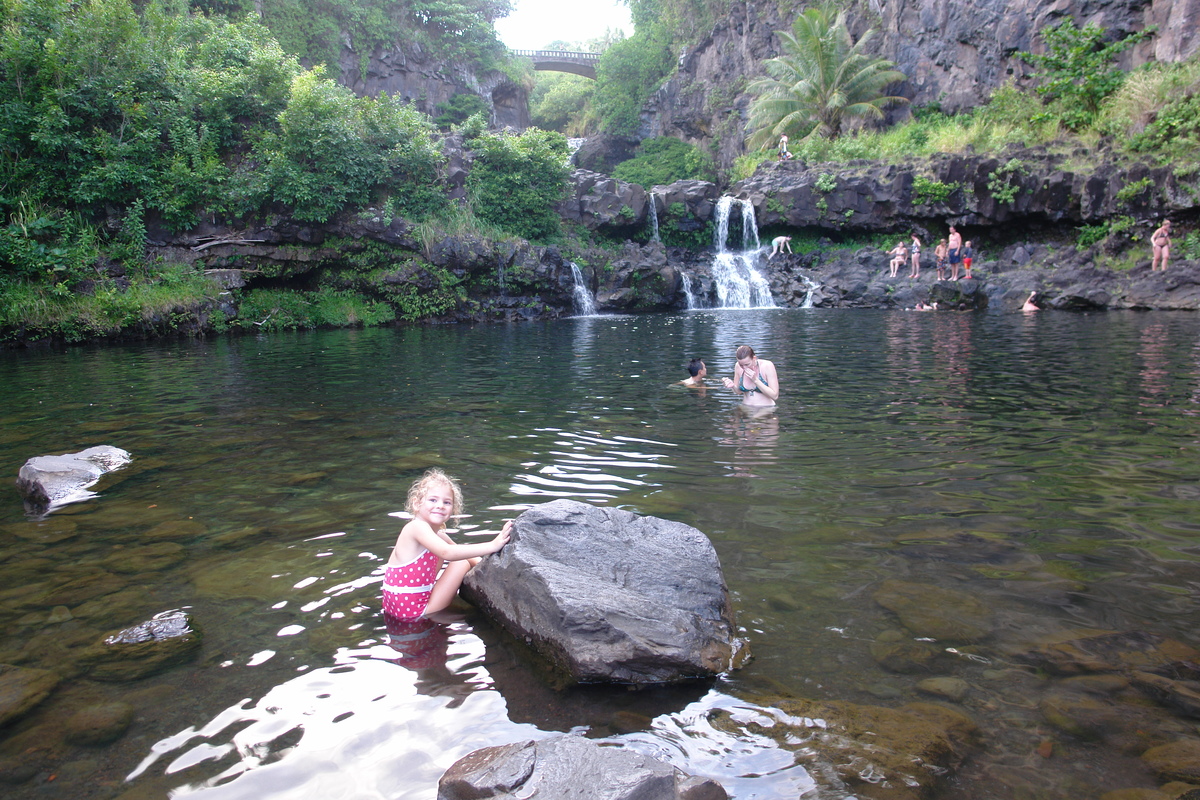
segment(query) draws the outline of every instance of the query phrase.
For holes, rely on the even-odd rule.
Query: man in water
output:
[[[1033,291],[1025,301],[1022,307],[1022,311],[1029,312],[1034,311],[1041,311],[1040,307],[1033,302],[1037,292]]]
[[[704,380],[706,373],[706,368],[704,362],[698,358],[694,358],[688,364],[687,369],[691,377],[680,382],[681,385],[691,388],[700,387],[705,387]]]
[[[772,241],[772,250],[768,258],[768,260],[776,255],[781,253],[786,249],[787,253],[791,254],[792,250],[790,246],[791,236],[777,236]]]
[[[1151,236],[1152,253],[1153,257],[1151,267],[1152,271],[1165,271],[1169,262],[1171,243],[1170,237],[1171,227],[1171,222],[1168,218]]]

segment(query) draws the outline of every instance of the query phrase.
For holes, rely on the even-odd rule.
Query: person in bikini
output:
[[[1162,225],[1151,235],[1152,253],[1152,262],[1151,267],[1152,271],[1165,271],[1169,262],[1171,243],[1170,235],[1171,229],[1171,220],[1164,220]]]
[[[912,271],[908,278],[919,279],[920,271],[920,263],[921,241],[914,232],[911,236],[911,242],[908,248],[911,258]]]
[[[744,345],[737,348],[735,353],[736,361],[733,379],[722,378],[725,387],[739,393],[742,397],[742,405],[764,407],[775,406],[780,390],[778,376],[773,362],[758,358],[750,346]]]
[[[457,481],[437,469],[429,469],[409,490],[405,509],[414,517],[402,528],[385,568],[382,605],[386,616],[402,622],[415,622],[445,609],[451,604],[467,572],[484,556],[497,552],[509,541],[512,521],[505,522],[501,532],[490,541],[477,544],[457,544],[445,533],[446,522],[462,511],[462,493]],[[443,562],[450,562],[438,576]]]

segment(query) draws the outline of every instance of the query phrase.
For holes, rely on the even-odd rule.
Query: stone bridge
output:
[[[592,79],[596,79],[596,72],[595,68],[600,58],[599,53],[546,50],[511,50],[512,55],[531,58],[535,70],[564,72],[578,75]]]

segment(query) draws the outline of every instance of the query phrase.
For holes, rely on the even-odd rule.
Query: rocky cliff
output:
[[[1058,0],[1048,3],[1031,0],[980,0],[967,4],[950,0],[857,0],[852,7],[852,27],[858,35],[871,26],[881,32],[874,41],[874,51],[893,61],[910,78],[898,91],[919,106],[936,102],[950,112],[977,106],[1008,79],[1024,79],[1028,68],[1014,54],[1019,51],[1035,51],[1041,46],[1036,34],[1042,28],[1070,16],[1080,23],[1094,22],[1119,35],[1155,26],[1157,35],[1125,55],[1128,67],[1147,62],[1183,60],[1200,48],[1200,0]],[[749,98],[744,87],[762,73],[761,62],[781,53],[775,31],[786,29],[795,14],[779,11],[782,4],[739,1],[706,38],[681,56],[678,74],[666,83],[645,107],[642,136],[674,136],[705,147],[716,145],[719,163],[726,168],[741,151]]]
[[[485,98],[491,108],[493,126],[523,129],[530,125],[527,91],[501,72],[492,70],[478,75],[468,66],[439,60],[415,41],[398,41],[390,46],[376,48],[365,61],[349,44],[343,47],[337,70],[339,82],[358,94],[373,97],[385,92],[415,104],[418,110],[436,116],[435,109],[456,94],[469,93]]]

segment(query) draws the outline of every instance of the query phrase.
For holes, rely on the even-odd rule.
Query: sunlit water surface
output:
[[[981,745],[944,791],[954,798],[1079,797],[1156,782],[1127,748],[1055,734],[1036,709],[1044,681],[1007,656],[1045,634],[1081,628],[1151,631],[1198,645],[1200,317],[1181,314],[1023,315],[759,310],[574,319],[542,324],[348,331],[0,354],[0,464],[11,477],[28,457],[110,443],[132,452],[135,462],[101,485],[101,497],[33,522],[13,491],[0,507],[0,662],[58,669],[69,676],[50,700],[0,741],[0,756],[36,762],[38,775],[5,791],[12,797],[155,797],[197,794],[206,798],[434,798],[439,774],[473,748],[571,731],[618,741],[722,781],[736,798],[796,798],[815,785],[792,755],[750,731],[719,730],[709,723],[714,709],[734,709],[734,720],[751,720],[779,694],[894,706],[920,699],[915,676],[887,673],[869,655],[874,637],[899,625],[871,596],[882,579],[897,578],[967,590],[995,609],[996,630],[969,658],[945,655],[935,672],[965,678],[973,688],[960,707],[981,725]],[[408,484],[434,464],[462,478],[468,501],[462,534],[492,530],[527,506],[563,496],[684,521],[715,541],[754,660],[715,684],[646,691],[554,688],[527,656],[479,617],[446,628],[436,647],[414,656],[392,646],[378,610],[379,570],[395,537]],[[138,682],[112,685],[74,676],[77,653],[107,632],[178,606],[189,608],[205,634],[203,650],[192,664]],[[674,387],[690,357],[704,357],[715,384],[743,342],[776,363],[784,391],[776,414],[744,417],[730,392]],[[81,706],[118,697],[137,707],[135,723],[115,745],[88,749],[62,743],[61,720]],[[1071,593],[1039,581],[1049,574],[1077,582]],[[73,619],[51,622],[55,605],[68,605]],[[1049,737],[1058,749],[1050,760],[1037,749]]]

